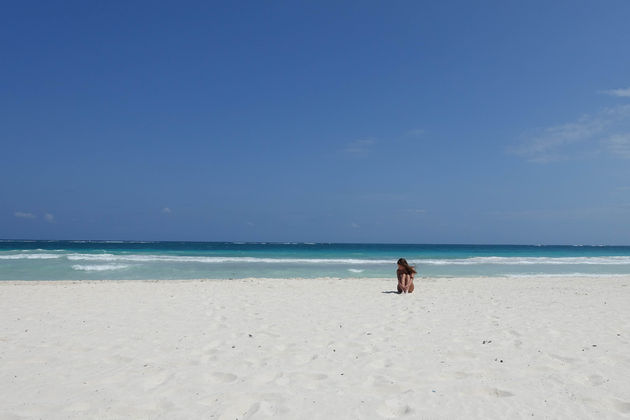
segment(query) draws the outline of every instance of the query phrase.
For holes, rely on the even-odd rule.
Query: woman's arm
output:
[[[403,288],[406,292],[407,291],[411,282],[412,277],[408,274],[404,274],[403,277]]]

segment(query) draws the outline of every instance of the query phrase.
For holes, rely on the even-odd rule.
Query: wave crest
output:
[[[29,259],[54,259],[61,258],[65,256],[64,254],[40,254],[21,253],[19,254],[8,254],[0,255],[0,259],[8,260]]]
[[[395,259],[324,258],[283,258],[220,256],[163,255],[151,254],[121,254],[103,253],[99,254],[79,253],[33,253],[24,252],[15,254],[0,254],[0,260],[41,260],[65,258],[70,261],[75,261],[119,263],[136,262],[150,263],[154,262],[163,263],[189,263],[220,264],[224,263],[245,264],[249,263],[260,264],[274,264],[353,265],[363,266],[370,265],[395,265]],[[427,265],[443,266],[456,265],[614,265],[630,265],[630,256],[573,257],[503,257],[489,256],[487,257],[452,258],[408,259],[412,263],[420,266]]]
[[[106,271],[124,269],[130,266],[123,264],[105,264],[103,265],[73,265],[72,268],[79,271]]]

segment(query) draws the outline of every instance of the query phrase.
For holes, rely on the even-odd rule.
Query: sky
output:
[[[3,2],[0,23],[0,239],[74,239],[521,244],[630,244],[630,3],[626,1],[442,1],[341,1],[291,1],[197,2],[109,1]]]

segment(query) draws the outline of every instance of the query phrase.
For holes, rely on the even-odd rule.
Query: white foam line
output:
[[[120,261],[143,262],[188,262],[211,263],[280,263],[313,264],[367,264],[371,265],[378,264],[394,264],[393,260],[372,260],[350,259],[327,259],[315,258],[311,259],[303,258],[269,258],[247,257],[213,257],[191,256],[140,255],[125,255],[103,254],[69,254],[66,259],[74,261]]]
[[[151,261],[172,262],[228,263],[284,263],[307,264],[347,264],[366,265],[395,264],[395,259],[333,259],[311,258],[270,258],[248,257],[218,257],[184,256],[146,255],[83,254],[71,254],[66,257],[70,260],[118,261],[151,262]],[[481,264],[500,265],[539,265],[543,264],[552,265],[582,264],[597,265],[630,265],[630,256],[612,256],[610,257],[560,257],[556,258],[546,257],[477,257],[458,259],[421,259],[411,262],[420,265],[477,265]]]
[[[0,254],[0,260],[39,259],[53,259],[66,258],[71,261],[133,262],[178,262],[185,263],[189,262],[198,263],[249,263],[272,264],[327,264],[350,265],[390,265],[395,264],[395,259],[364,259],[348,258],[344,259],[324,258],[276,258],[242,257],[194,256],[168,255],[116,254],[107,253],[95,254],[72,253],[68,254],[38,253],[20,253],[18,254]],[[457,265],[596,265],[630,265],[630,256],[606,256],[604,257],[478,257],[452,259],[421,259],[411,260],[412,264],[444,266]]]
[[[440,259],[416,260],[418,264],[443,265],[469,265],[486,264],[509,265],[572,265],[576,264],[599,265],[626,265],[630,264],[630,256],[611,256],[609,257],[510,257],[475,257],[463,259]]]
[[[71,267],[75,270],[84,271],[104,271],[124,269],[130,266],[123,264],[105,264],[103,265],[74,265]]]
[[[26,254],[22,253],[20,254],[16,254],[0,255],[0,259],[10,260],[25,259],[55,259],[64,257],[66,255],[60,254]]]

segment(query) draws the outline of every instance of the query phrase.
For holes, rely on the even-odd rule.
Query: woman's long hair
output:
[[[403,258],[400,258],[397,262],[397,264],[402,266],[406,274],[410,274],[409,275],[417,273],[414,266],[409,265],[407,261]]]

